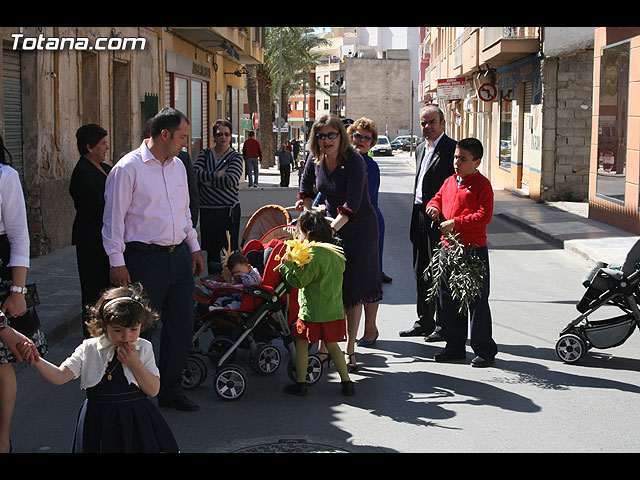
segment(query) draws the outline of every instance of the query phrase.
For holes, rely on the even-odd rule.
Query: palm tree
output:
[[[247,80],[247,90],[249,97],[249,113],[255,113],[252,108],[256,103],[251,97],[257,93],[257,108],[259,115],[260,126],[258,130],[258,138],[261,143],[263,151],[263,167],[269,167],[275,164],[275,157],[277,134],[272,131],[272,126],[275,121],[275,110],[274,103],[278,98],[280,82],[280,73],[282,77],[282,118],[286,117],[284,113],[289,97],[300,87],[300,72],[309,70],[319,63],[319,54],[312,52],[312,48],[327,45],[327,41],[315,35],[311,27],[266,27],[266,48],[264,64],[247,66],[248,71]],[[280,64],[281,44],[282,46],[282,70]]]

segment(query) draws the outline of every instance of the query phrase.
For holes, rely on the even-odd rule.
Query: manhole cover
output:
[[[315,443],[310,443],[305,440],[280,440],[270,443],[266,443],[244,447],[232,451],[232,453],[349,453],[348,451],[337,447]]]

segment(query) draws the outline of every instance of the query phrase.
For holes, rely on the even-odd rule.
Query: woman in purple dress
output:
[[[347,341],[345,352],[350,373],[356,370],[355,347],[357,331],[364,304],[379,301],[382,296],[382,289],[378,250],[378,226],[377,217],[369,197],[365,161],[352,146],[342,121],[334,115],[322,115],[314,124],[311,131],[310,150],[312,157],[306,163],[300,187],[299,199],[296,205],[299,210],[311,210],[313,200],[318,192],[322,193],[327,216],[332,218],[331,226],[335,235],[341,239],[347,261],[343,279],[343,301],[347,326]],[[319,353],[325,353],[322,346]]]

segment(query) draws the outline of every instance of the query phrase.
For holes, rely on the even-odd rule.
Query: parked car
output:
[[[372,147],[371,151],[373,155],[384,155],[393,156],[393,151],[391,145],[391,143],[387,137],[383,135],[379,135],[378,138],[377,144]]]
[[[415,150],[418,144],[422,142],[422,139],[419,137],[414,135],[413,138],[413,149]],[[409,141],[408,141],[407,142],[407,144],[403,146],[403,150],[405,151],[409,151],[411,148]],[[409,136],[407,136],[407,140],[410,140],[409,139]]]
[[[396,137],[392,143],[395,149],[400,149],[404,151],[410,151],[411,147],[411,135],[402,135],[397,137]],[[413,146],[414,150],[421,141],[420,137],[413,135]]]
[[[405,145],[409,146],[409,141],[408,137],[402,136],[398,136],[400,137],[396,137],[391,143],[391,146],[393,150],[402,150]]]

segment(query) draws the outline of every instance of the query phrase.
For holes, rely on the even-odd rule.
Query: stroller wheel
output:
[[[203,382],[206,377],[208,372],[205,363],[198,357],[192,355],[188,357],[183,373],[181,385],[184,389],[188,390],[196,388]]]
[[[556,343],[555,350],[558,357],[565,363],[576,363],[583,357],[587,350],[585,341],[580,337],[578,335],[569,333],[561,336]]]
[[[322,363],[318,357],[314,355],[309,355],[308,360],[308,365],[307,370],[306,381],[307,385],[313,385],[319,380],[322,375],[323,369]],[[288,363],[287,370],[289,376],[292,381],[297,381],[295,362],[293,358],[290,358]]]
[[[214,390],[219,397],[224,400],[236,400],[245,392],[247,383],[246,379],[246,375],[243,369],[237,365],[226,365],[219,370],[215,375],[214,382]]]
[[[259,373],[266,375],[274,373],[279,367],[281,363],[281,354],[276,346],[266,344],[268,345],[263,345],[258,348],[256,354],[250,359],[250,364],[253,369]]]
[[[226,336],[218,336],[212,340],[208,348],[208,357],[210,361],[213,366],[217,366],[219,359],[232,347],[234,343],[230,337]],[[233,362],[236,353],[234,350],[228,358],[226,362]]]

